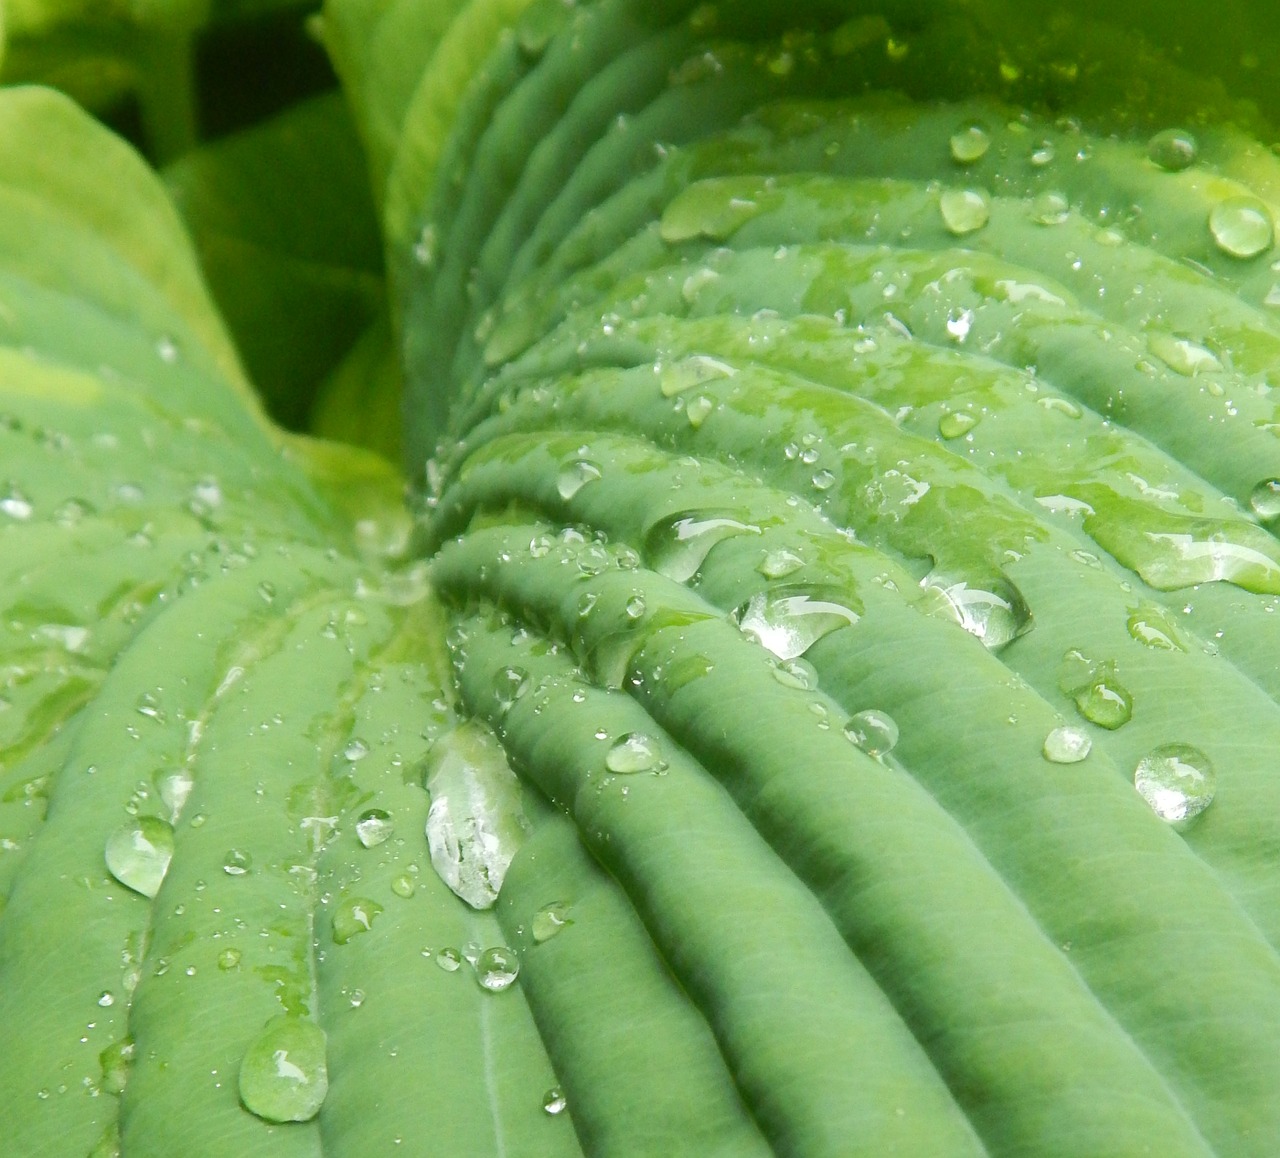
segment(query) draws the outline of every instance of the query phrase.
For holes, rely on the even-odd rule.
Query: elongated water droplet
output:
[[[950,150],[952,158],[959,164],[971,164],[981,159],[988,152],[991,142],[990,136],[979,124],[970,124],[959,130],[950,137]]]
[[[389,813],[381,808],[370,808],[361,813],[357,820],[355,827],[357,838],[365,848],[373,848],[386,842],[394,833],[394,824]]]
[[[790,660],[801,656],[820,639],[838,629],[858,622],[861,612],[848,606],[848,595],[838,589],[795,584],[778,586],[758,593],[735,611],[733,618],[742,632],[754,639],[780,660]]]
[[[602,471],[599,465],[587,459],[575,459],[563,464],[557,477],[557,490],[562,500],[569,501],[588,483],[598,480],[602,477]]]
[[[335,907],[333,915],[333,940],[340,945],[345,944],[356,936],[370,931],[377,916],[383,912],[383,907],[375,901],[361,897],[352,897],[344,900]]]
[[[736,369],[727,363],[705,355],[693,355],[662,366],[659,372],[660,391],[666,397],[672,397],[708,382],[731,377],[737,373]]]
[[[963,236],[981,229],[988,223],[990,212],[990,203],[985,193],[974,189],[949,189],[942,192],[939,199],[939,207],[945,228],[954,235]]]
[[[105,850],[106,865],[117,881],[139,894],[151,898],[157,894],[168,868],[174,852],[174,835],[172,826],[164,820],[154,817],[141,817],[130,821],[115,830],[107,840]]]
[[[177,769],[161,777],[158,784],[159,795],[169,814],[170,823],[176,823],[194,786],[194,778],[187,769]]]
[[[1197,156],[1197,146],[1194,137],[1183,129],[1171,128],[1157,133],[1149,139],[1147,150],[1147,157],[1160,168],[1170,172],[1183,170],[1194,164]]]
[[[570,908],[565,902],[553,902],[544,906],[535,912],[530,923],[530,932],[535,942],[541,944],[560,933],[566,926],[572,923],[569,916]]]
[[[1264,522],[1270,522],[1280,518],[1280,479],[1268,478],[1257,484],[1252,490],[1249,496],[1249,505],[1257,517]]]
[[[1054,763],[1065,764],[1081,762],[1088,756],[1092,746],[1092,740],[1086,732],[1079,728],[1064,724],[1052,730],[1044,740],[1043,753],[1046,759]]]
[[[490,992],[500,992],[509,988],[516,980],[519,970],[519,960],[515,950],[505,946],[497,946],[484,949],[473,964],[477,980],[481,987]]]
[[[843,729],[845,736],[870,757],[879,757],[888,753],[897,745],[900,735],[898,725],[887,713],[873,709],[868,709],[856,713],[849,718]]]
[[[1209,226],[1215,242],[1224,253],[1242,259],[1252,258],[1271,248],[1273,243],[1274,227],[1270,212],[1265,203],[1253,196],[1238,196],[1225,199],[1214,206],[1209,218]]]
[[[657,739],[645,733],[633,731],[624,734],[610,747],[605,757],[605,766],[609,771],[619,774],[631,774],[645,772],[660,772],[668,766],[663,758],[661,746]]]
[[[317,1115],[328,1091],[325,1034],[314,1022],[286,1015],[272,1019],[249,1047],[241,1063],[239,1074],[239,1092],[242,1103],[252,1113],[266,1121],[276,1123],[309,1121]]]
[[[1127,622],[1127,629],[1133,639],[1153,649],[1173,651],[1186,651],[1176,629],[1162,608],[1149,604],[1144,604],[1130,613]]]
[[[1151,351],[1177,373],[1190,378],[1203,372],[1223,371],[1223,365],[1211,351],[1192,341],[1161,333],[1148,334],[1148,344]]]
[[[1135,770],[1134,781],[1138,791],[1161,819],[1170,822],[1187,821],[1199,815],[1212,804],[1216,791],[1216,774],[1207,756],[1197,748],[1184,743],[1173,743],[1155,748],[1140,760]]]
[[[742,195],[741,187],[735,192],[733,184],[713,180],[689,185],[668,204],[660,219],[659,232],[663,241],[673,245],[701,237],[724,241],[760,212],[759,202],[752,197]]]
[[[425,829],[434,870],[451,890],[475,909],[489,908],[495,902],[508,866],[528,831],[519,781],[510,767],[498,739],[479,721],[469,721],[442,737],[429,752],[424,783],[432,798]]]
[[[118,1095],[125,1089],[136,1054],[136,1046],[134,1040],[130,1035],[104,1048],[99,1055],[102,1088],[105,1092]]]
[[[972,585],[966,580],[935,571],[922,582],[926,595],[921,605],[925,612],[953,620],[978,639],[990,650],[998,650],[1032,629],[1033,621],[1030,609],[1014,584],[1001,575],[991,575],[980,585]]]
[[[943,415],[939,420],[939,433],[944,439],[951,440],[962,436],[976,427],[980,421],[980,417],[966,411],[955,411]]]
[[[505,667],[496,674],[494,684],[494,697],[499,714],[504,716],[527,691],[530,685],[530,677],[522,667]]]
[[[686,582],[698,572],[712,548],[725,539],[744,534],[760,534],[760,528],[742,519],[737,512],[717,509],[681,512],[654,524],[645,535],[644,553],[653,569],[675,582]]]
[[[559,1087],[552,1087],[544,1096],[542,1104],[544,1112],[551,1116],[557,1116],[564,1112],[568,1104],[566,1096]]]
[[[776,549],[766,553],[763,559],[756,569],[762,575],[770,579],[779,579],[795,573],[804,566],[804,561],[798,554],[786,549]]]

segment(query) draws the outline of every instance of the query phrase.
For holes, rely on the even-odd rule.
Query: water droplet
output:
[[[709,398],[705,396],[699,396],[689,401],[685,409],[687,421],[694,430],[699,429],[715,408],[715,403]]]
[[[644,552],[652,568],[664,576],[677,582],[686,582],[696,574],[714,546],[725,539],[744,534],[760,534],[760,528],[737,517],[737,512],[721,510],[683,511],[653,524],[645,536]]]
[[[1151,351],[1177,373],[1190,377],[1203,372],[1222,371],[1223,365],[1211,351],[1194,342],[1163,333],[1148,334],[1148,344]]]
[[[416,893],[416,880],[411,874],[399,874],[390,881],[391,891],[397,896],[403,899],[411,898]]]
[[[241,1063],[238,1084],[241,1101],[248,1110],[263,1120],[274,1123],[309,1121],[317,1115],[327,1093],[326,1039],[322,1030],[312,1022],[286,1014],[272,1019],[248,1048]]]
[[[109,991],[103,991],[97,1000],[97,1004],[101,1007],[108,1008],[114,1005],[115,999],[113,994]]]
[[[980,423],[980,417],[966,411],[955,411],[943,415],[939,420],[939,433],[942,438],[950,440],[960,437],[972,430]]]
[[[1052,226],[1063,224],[1070,217],[1070,203],[1064,194],[1054,191],[1047,191],[1038,195],[1032,200],[1030,210],[1031,219],[1037,224]]]
[[[631,774],[645,772],[659,772],[666,769],[667,764],[663,758],[661,746],[655,738],[645,733],[632,731],[624,734],[611,746],[605,757],[605,766],[609,771],[619,774]]]
[[[443,883],[475,909],[492,907],[512,858],[530,828],[522,807],[522,789],[496,736],[480,722],[472,720],[460,726],[437,741],[427,759],[425,785],[432,798],[425,829],[433,866]]]
[[[1076,763],[1082,761],[1088,756],[1092,746],[1092,740],[1084,730],[1068,725],[1063,725],[1052,730],[1045,739],[1043,747],[1043,756],[1052,763],[1064,764]]]
[[[239,966],[242,958],[241,950],[234,948],[228,948],[219,952],[217,959],[217,966],[219,970],[226,972],[234,970]]]
[[[981,229],[988,223],[990,212],[989,200],[985,193],[972,189],[949,189],[942,192],[939,199],[939,207],[945,227],[953,235],[962,236]]]
[[[1114,731],[1128,723],[1132,715],[1133,702],[1130,693],[1119,681],[1114,663],[1110,661],[1091,663],[1078,653],[1070,653],[1068,657],[1075,675],[1065,681],[1071,684],[1063,689],[1074,701],[1082,717],[1100,727]],[[1078,683],[1082,674],[1085,678]]]
[[[568,1105],[566,1097],[562,1090],[558,1087],[553,1087],[544,1094],[542,1106],[545,1113],[552,1116],[556,1116],[564,1112]]]
[[[253,868],[253,857],[239,848],[231,848],[223,858],[223,872],[229,876],[242,876]]]
[[[1029,162],[1036,167],[1043,167],[1051,163],[1055,159],[1056,151],[1054,143],[1047,139],[1043,139],[1035,145],[1029,155]]]
[[[628,619],[633,620],[638,620],[644,616],[646,609],[646,604],[643,596],[637,593],[631,596],[627,601],[625,608],[625,613]]]
[[[531,682],[527,671],[518,667],[505,667],[496,674],[494,681],[494,697],[499,713],[504,716],[527,691]]]
[[[1144,645],[1158,650],[1185,651],[1185,647],[1180,640],[1174,625],[1162,609],[1154,605],[1143,605],[1131,612],[1127,621],[1127,628],[1131,637]]]
[[[394,824],[388,812],[379,808],[371,808],[361,813],[357,820],[355,827],[357,838],[365,848],[372,848],[382,844],[394,834]]]
[[[101,1086],[106,1093],[118,1095],[124,1092],[136,1054],[136,1046],[134,1040],[130,1035],[121,1040],[113,1043],[102,1050],[98,1056],[101,1069]]]
[[[515,950],[505,946],[495,946],[483,950],[473,964],[477,980],[481,987],[490,992],[501,992],[509,988],[516,980],[519,970],[519,960]]]
[[[801,658],[779,662],[772,670],[775,679],[784,686],[802,690],[814,690],[818,685],[818,675],[812,665]]]
[[[115,830],[107,840],[105,850],[106,865],[113,876],[122,884],[141,895],[151,898],[157,894],[174,853],[174,835],[172,825],[156,817],[142,817],[130,821]]]
[[[366,742],[358,738],[352,738],[343,749],[343,757],[349,762],[354,763],[363,759],[369,755],[370,749]]]
[[[335,907],[333,915],[333,940],[340,945],[345,944],[356,936],[370,931],[377,916],[383,912],[383,907],[375,901],[360,897],[352,897],[344,900]]]
[[[1157,133],[1149,139],[1146,156],[1158,167],[1171,172],[1183,170],[1189,167],[1195,162],[1197,155],[1197,146],[1194,137],[1182,129],[1172,128]]]
[[[759,592],[734,612],[733,618],[742,632],[756,640],[777,658],[786,661],[801,656],[820,639],[838,629],[858,622],[859,613],[847,605],[847,595],[840,590],[796,585],[785,585]]]
[[[1249,505],[1257,517],[1264,522],[1280,519],[1280,479],[1268,478],[1257,484],[1252,490],[1249,496]]]
[[[1138,791],[1161,819],[1171,823],[1192,820],[1210,806],[1216,793],[1216,774],[1210,761],[1202,751],[1188,744],[1174,743],[1155,748],[1140,760],[1135,770],[1134,781]]]
[[[705,355],[694,355],[662,366],[659,372],[660,391],[666,397],[672,397],[711,381],[732,377],[737,371],[733,366]]]
[[[0,495],[0,512],[15,520],[24,521],[30,518],[34,511],[33,503],[16,484],[11,481],[7,484],[4,495]]]
[[[161,801],[168,810],[170,823],[176,823],[187,801],[194,786],[194,778],[187,769],[177,769],[161,777],[158,784],[158,790]]]
[[[1209,218],[1209,226],[1214,239],[1220,249],[1228,255],[1243,259],[1252,258],[1271,248],[1274,234],[1273,222],[1266,204],[1254,196],[1237,196],[1226,199],[1214,206]]]
[[[970,124],[959,130],[950,137],[950,150],[952,158],[959,164],[971,164],[981,159],[987,153],[991,143],[990,135],[978,124]]]
[[[795,573],[804,566],[804,561],[798,554],[786,549],[776,549],[767,552],[762,561],[756,568],[757,572],[769,579],[779,579]]]
[[[530,923],[530,932],[535,942],[541,944],[555,936],[563,930],[565,926],[572,923],[569,917],[570,907],[563,902],[553,902],[544,906],[535,912]]]
[[[569,501],[586,485],[601,478],[602,471],[599,465],[589,460],[578,458],[563,464],[557,477],[557,490],[562,500]]]
[[[830,489],[836,483],[836,475],[830,470],[825,468],[815,472],[811,481],[814,488],[820,492],[824,492]]]
[[[853,714],[846,723],[843,730],[846,737],[869,756],[880,757],[888,753],[897,745],[899,738],[899,729],[895,721],[887,714],[879,710],[869,709]]]
[[[438,967],[447,972],[456,972],[462,966],[462,955],[456,948],[444,947],[436,953],[435,960]]]
[[[1032,629],[1033,623],[1031,611],[1015,585],[1001,575],[991,575],[982,586],[972,585],[967,581],[936,571],[921,582],[926,594],[922,607],[926,612],[954,620],[966,631],[978,638],[989,649],[996,651]]]

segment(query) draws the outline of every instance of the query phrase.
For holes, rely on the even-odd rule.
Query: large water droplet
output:
[[[432,798],[425,828],[433,867],[446,886],[475,909],[492,907],[512,858],[530,829],[523,809],[520,785],[496,736],[478,721],[469,721],[444,736],[434,745],[428,757],[424,783]]]
[[[973,164],[986,155],[990,147],[991,141],[990,135],[978,124],[970,124],[959,130],[950,137],[950,150],[952,158],[959,164]]]
[[[847,606],[847,595],[838,589],[814,587],[806,585],[784,585],[759,592],[734,612],[733,618],[742,632],[754,639],[780,660],[792,660],[802,655],[821,638],[840,628],[858,622],[859,612]]]
[[[1066,658],[1061,686],[1066,694],[1070,695],[1082,717],[1094,724],[1108,730],[1115,730],[1128,723],[1132,715],[1133,703],[1132,696],[1119,680],[1114,661],[1091,662],[1078,652],[1071,652]]]
[[[981,229],[988,223],[990,212],[990,203],[985,193],[972,189],[949,189],[942,192],[939,199],[939,207],[945,228],[954,235],[963,236]]]
[[[276,1123],[309,1121],[317,1115],[327,1093],[326,1039],[322,1030],[311,1021],[288,1015],[271,1019],[246,1051],[239,1072],[239,1092],[242,1103],[252,1113],[266,1121]]]
[[[702,510],[679,513],[654,524],[645,535],[644,552],[651,566],[662,575],[677,582],[686,582],[696,574],[714,546],[725,539],[744,534],[760,534],[760,528],[738,517],[738,512],[723,510]]]
[[[1127,620],[1127,628],[1131,637],[1144,645],[1159,650],[1186,651],[1172,622],[1162,608],[1151,604],[1144,604],[1131,612]]]
[[[1190,377],[1203,373],[1223,370],[1223,365],[1209,349],[1189,340],[1162,333],[1148,334],[1148,343],[1151,351],[1177,373]]]
[[[569,916],[570,906],[563,902],[552,902],[535,911],[530,923],[530,932],[535,942],[541,944],[560,933],[568,925],[572,923]]]
[[[667,397],[672,397],[708,382],[733,376],[737,371],[732,365],[705,355],[694,355],[662,366],[659,372],[660,392]]]
[[[760,564],[756,568],[759,573],[769,579],[779,579],[795,573],[804,566],[804,561],[798,554],[786,549],[776,549],[767,552]]]
[[[130,821],[115,830],[107,840],[105,848],[106,865],[113,876],[122,884],[141,895],[151,898],[157,895],[174,853],[174,831],[169,823],[157,817],[141,817]]]
[[[1252,258],[1271,248],[1273,242],[1274,228],[1269,209],[1264,202],[1254,196],[1237,196],[1226,199],[1214,206],[1209,218],[1209,226],[1214,239],[1220,249],[1228,255],[1243,259]]]
[[[569,501],[588,483],[598,480],[602,477],[602,471],[599,465],[587,459],[577,458],[563,464],[557,477],[557,490],[562,500]]]
[[[1174,743],[1155,748],[1140,760],[1135,770],[1134,781],[1138,791],[1161,819],[1171,822],[1187,821],[1199,815],[1212,804],[1216,791],[1216,774],[1210,761],[1202,751],[1188,744]]]
[[[886,755],[897,745],[899,738],[899,728],[895,721],[886,713],[872,708],[855,713],[844,725],[844,735],[869,756],[878,757]]]
[[[121,1040],[113,1043],[100,1052],[99,1059],[101,1070],[101,1086],[105,1092],[118,1095],[125,1089],[136,1054],[136,1046],[134,1040],[130,1035]]]
[[[955,411],[943,415],[939,420],[939,435],[946,440],[952,440],[964,435],[976,427],[980,421],[980,417],[966,411]]]
[[[1032,629],[1033,621],[1030,609],[1014,584],[1000,575],[990,575],[982,586],[972,585],[965,580],[935,570],[921,583],[926,594],[921,607],[925,611],[954,621],[992,650],[998,650]]]
[[[723,241],[760,212],[759,202],[752,197],[740,195],[720,181],[695,182],[687,187],[668,204],[660,219],[659,230],[662,240],[671,245],[702,237]]]
[[[1088,756],[1092,746],[1092,740],[1086,732],[1079,728],[1064,724],[1052,730],[1045,739],[1043,747],[1043,754],[1046,759],[1054,763],[1063,764],[1077,763],[1082,761]]]
[[[336,944],[345,944],[354,937],[371,930],[375,919],[384,910],[381,905],[367,898],[359,897],[351,897],[342,901],[335,907],[333,915],[333,938]]]
[[[659,772],[666,769],[667,763],[663,758],[661,745],[657,739],[645,733],[634,731],[623,734],[610,748],[605,757],[605,766],[609,771],[619,774],[631,774],[645,772]]]
[[[519,970],[519,960],[515,950],[505,946],[495,946],[483,950],[473,964],[477,980],[481,987],[490,992],[500,992],[509,988],[516,980]]]
[[[357,820],[355,827],[357,838],[365,848],[373,848],[386,842],[394,834],[394,824],[388,811],[378,808],[370,808],[361,813]]]
[[[1197,155],[1197,145],[1194,137],[1183,129],[1172,128],[1157,133],[1149,139],[1147,150],[1147,157],[1159,167],[1167,171],[1178,171],[1188,168],[1195,162]]]
[[[1260,520],[1267,522],[1280,519],[1280,479],[1268,478],[1257,484],[1249,494],[1249,506]]]

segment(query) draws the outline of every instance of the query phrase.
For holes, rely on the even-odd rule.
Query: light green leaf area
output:
[[[295,429],[303,427],[318,384],[339,363],[382,307],[381,238],[367,191],[363,156],[340,94],[311,99],[258,126],[194,151],[166,169],[164,179],[194,240],[203,271],[221,313],[230,328],[249,375],[276,419]]]

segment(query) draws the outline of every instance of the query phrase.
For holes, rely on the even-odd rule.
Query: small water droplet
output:
[[[814,690],[818,685],[818,675],[812,665],[801,658],[778,662],[772,669],[775,680],[785,686],[802,690]]]
[[[522,668],[513,666],[500,669],[494,679],[493,694],[499,713],[504,716],[528,690],[531,682],[528,672]]]
[[[168,810],[170,823],[176,823],[194,787],[194,778],[187,769],[176,769],[159,778],[158,790],[161,801]]]
[[[0,496],[0,511],[9,517],[18,521],[24,521],[30,519],[34,511],[33,503],[21,489],[11,480],[7,485],[4,494]]]
[[[836,481],[836,475],[830,470],[824,468],[816,472],[812,477],[812,484],[815,489],[821,492],[829,491]]]
[[[535,912],[530,923],[530,932],[535,942],[541,944],[560,933],[566,926],[572,923],[569,916],[570,906],[563,902],[553,902],[544,906]]]
[[[1055,159],[1056,151],[1054,143],[1047,139],[1043,139],[1035,145],[1029,155],[1029,162],[1036,167],[1043,167],[1051,163]]]
[[[383,912],[383,907],[375,901],[360,897],[350,897],[335,906],[333,917],[333,940],[340,945],[345,944],[354,937],[370,931],[377,916]]]
[[[942,438],[950,440],[960,437],[972,430],[980,423],[980,417],[966,411],[955,411],[943,415],[939,420],[939,433]]]
[[[655,738],[645,733],[633,731],[623,734],[611,747],[605,757],[605,766],[609,771],[619,774],[631,774],[645,772],[658,772],[666,769],[667,764],[663,758],[660,744]]]
[[[668,364],[663,364],[658,373],[661,393],[666,397],[672,397],[711,381],[732,377],[737,371],[732,365],[704,355],[693,355]]]
[[[458,949],[451,947],[445,947],[438,950],[435,956],[436,965],[445,972],[456,972],[462,965],[462,955]]]
[[[564,1112],[568,1105],[566,1097],[562,1090],[558,1087],[553,1087],[547,1091],[543,1098],[542,1107],[545,1113],[552,1116],[557,1116]]]
[[[711,550],[721,541],[742,534],[760,534],[760,528],[741,519],[736,512],[722,510],[682,511],[652,525],[645,536],[644,552],[651,566],[662,575],[677,582],[687,582],[698,572]]]
[[[972,164],[981,159],[989,150],[991,142],[990,135],[977,123],[965,126],[950,137],[950,150],[952,158],[959,164]]]
[[[478,956],[473,964],[477,980],[481,987],[490,992],[501,992],[509,988],[515,981],[519,972],[519,960],[515,950],[505,946],[495,946],[483,950]]]
[[[1088,756],[1092,746],[1092,740],[1084,730],[1068,725],[1063,725],[1052,730],[1045,739],[1043,747],[1043,756],[1052,763],[1065,764],[1081,762]]]
[[[158,817],[142,817],[130,821],[115,830],[107,840],[105,850],[106,865],[117,881],[139,894],[151,898],[157,894],[174,853],[174,835],[172,825]]]
[[[1063,688],[1073,699],[1082,717],[1100,727],[1114,731],[1128,723],[1132,716],[1133,702],[1131,695],[1118,679],[1115,664],[1110,661],[1092,663],[1075,653],[1080,658],[1075,660],[1072,669],[1077,674],[1071,682],[1074,686]],[[1085,678],[1080,682],[1075,682],[1082,673]]]
[[[587,459],[577,458],[562,465],[557,478],[557,490],[562,500],[569,501],[588,483],[598,480],[602,477],[602,471],[599,465]]]
[[[416,893],[416,880],[411,874],[399,874],[390,881],[390,888],[395,895],[403,899],[411,898]]]
[[[276,1123],[309,1121],[317,1115],[327,1093],[326,1039],[322,1030],[312,1022],[295,1016],[284,1015],[272,1019],[248,1048],[240,1066],[238,1083],[240,1099],[249,1111],[266,1121]]]
[[[628,619],[633,620],[638,620],[644,616],[646,609],[646,604],[642,595],[638,594],[634,594],[627,601],[625,608],[625,613]]]
[[[1150,138],[1147,148],[1147,155],[1150,161],[1162,169],[1173,172],[1183,170],[1195,163],[1197,155],[1197,146],[1194,137],[1183,129],[1171,128],[1157,133]]]
[[[1070,203],[1065,195],[1056,191],[1047,191],[1038,195],[1032,200],[1030,210],[1031,218],[1035,223],[1048,226],[1055,226],[1065,223],[1070,215]]]
[[[343,750],[343,757],[349,762],[354,763],[363,759],[369,755],[370,749],[368,745],[363,739],[353,738],[346,745]]]
[[[769,579],[779,579],[795,573],[804,566],[804,561],[798,554],[786,549],[776,549],[767,552],[761,562],[756,569],[758,573]]]
[[[99,1062],[101,1069],[101,1086],[106,1093],[118,1095],[124,1092],[136,1054],[136,1046],[134,1040],[130,1035],[122,1039],[107,1046],[99,1053]]]
[[[1151,351],[1177,373],[1184,376],[1191,377],[1203,372],[1222,371],[1223,365],[1211,351],[1192,341],[1161,333],[1148,334],[1148,344]]]
[[[756,594],[734,612],[733,618],[742,632],[754,639],[780,660],[790,660],[801,656],[820,639],[838,629],[858,622],[860,613],[847,605],[848,596],[843,591],[800,585],[783,585]]]
[[[715,408],[715,403],[709,398],[701,395],[689,401],[685,408],[686,417],[691,427],[696,430],[700,428]]]
[[[962,236],[982,229],[988,222],[990,214],[989,198],[982,191],[973,189],[949,189],[942,192],[939,199],[939,207],[945,227],[953,235]]]
[[[230,849],[223,858],[223,871],[228,875],[236,877],[245,875],[251,871],[252,865],[252,859],[250,855],[242,850],[236,849]]]
[[[897,745],[900,734],[896,722],[886,713],[872,708],[855,713],[849,718],[843,729],[844,735],[867,755],[878,758],[887,754]]]
[[[219,952],[217,959],[217,966],[219,970],[226,972],[234,970],[239,966],[243,955],[239,949],[228,948]]]
[[[1224,253],[1242,259],[1252,258],[1271,248],[1273,242],[1274,228],[1269,209],[1260,199],[1248,195],[1227,198],[1213,207],[1209,219],[1209,226],[1215,242]]]
[[[1135,787],[1160,818],[1170,823],[1192,820],[1210,806],[1216,793],[1216,774],[1207,756],[1197,748],[1182,742],[1156,747],[1138,762],[1134,776]]]
[[[1249,494],[1249,506],[1260,520],[1269,522],[1280,518],[1280,479],[1268,478],[1257,484]]]
[[[394,834],[394,824],[388,812],[379,808],[370,808],[361,813],[357,820],[355,827],[357,838],[364,848],[372,848],[382,844]]]

